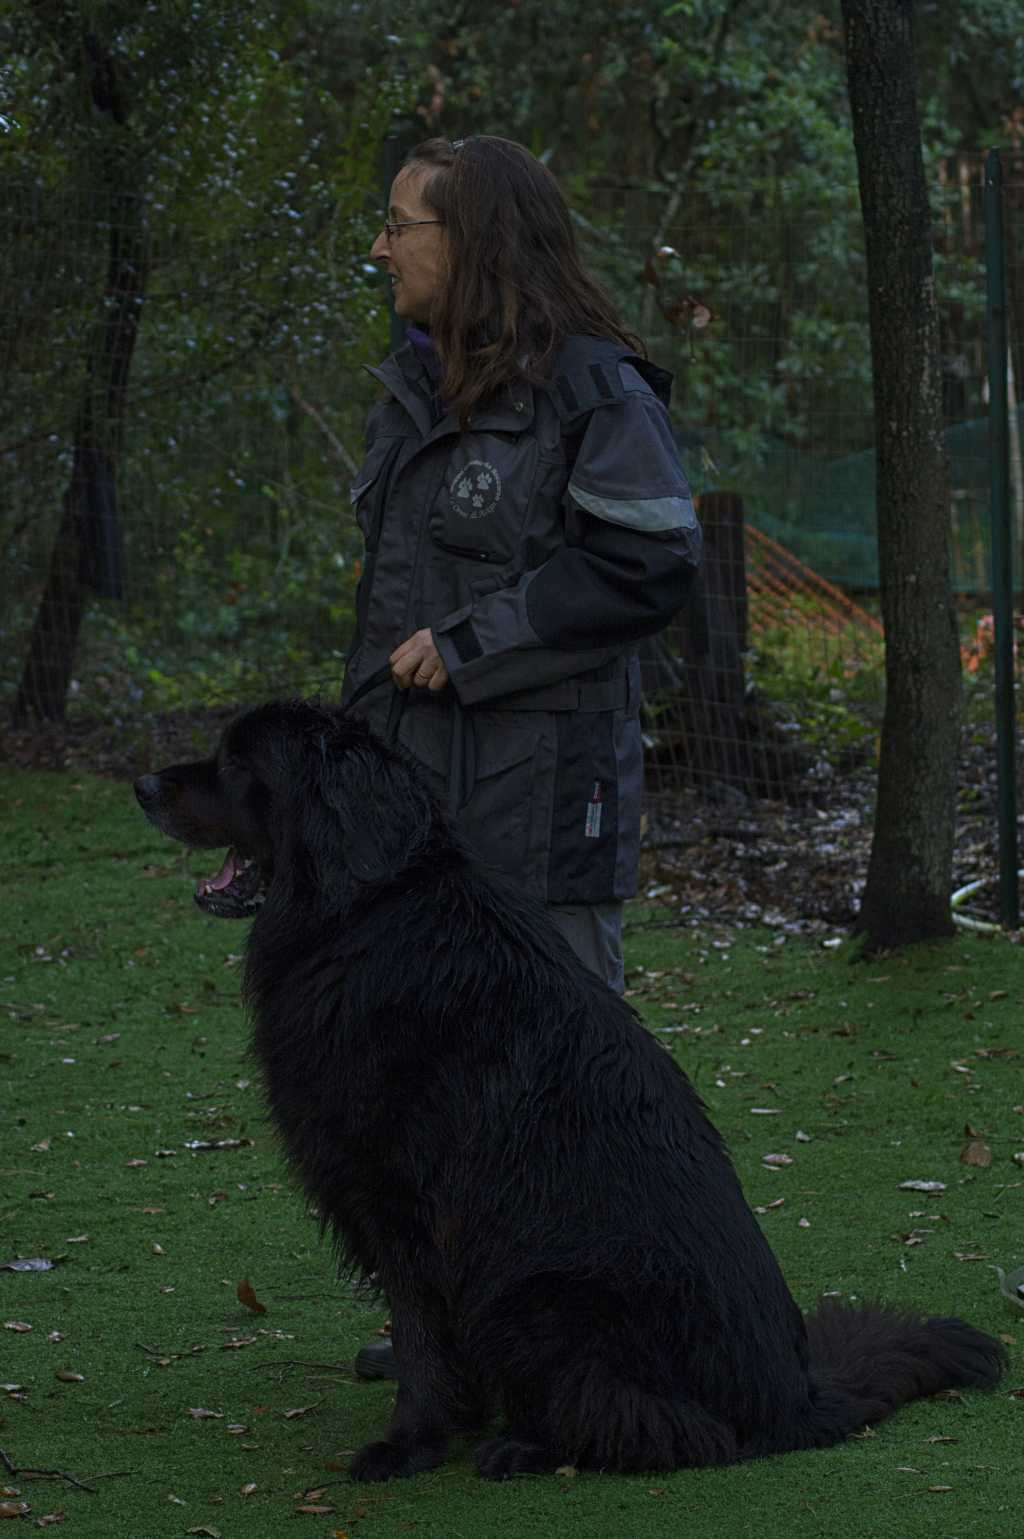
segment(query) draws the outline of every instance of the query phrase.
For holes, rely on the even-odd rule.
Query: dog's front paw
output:
[[[395,1478],[406,1478],[433,1468],[443,1462],[446,1444],[433,1441],[409,1444],[404,1442],[379,1441],[365,1445],[356,1455],[350,1467],[350,1475],[353,1480],[367,1482],[380,1482]]]
[[[543,1445],[510,1435],[502,1435],[476,1447],[474,1458],[478,1472],[484,1479],[505,1480],[517,1475],[550,1473],[567,1461]]]

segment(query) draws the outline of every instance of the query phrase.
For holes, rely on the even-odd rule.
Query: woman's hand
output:
[[[440,691],[448,682],[448,674],[434,643],[432,632],[428,629],[421,629],[405,640],[389,657],[389,664],[395,686],[402,690],[414,687]]]

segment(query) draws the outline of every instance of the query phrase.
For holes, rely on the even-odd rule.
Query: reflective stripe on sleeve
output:
[[[650,499],[613,499],[585,491],[570,481],[569,494],[582,509],[596,517],[610,523],[647,532],[664,533],[682,529],[694,529],[697,522],[692,500],[688,497],[666,497]]]

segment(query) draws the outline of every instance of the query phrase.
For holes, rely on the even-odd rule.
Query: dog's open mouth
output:
[[[230,848],[221,869],[215,876],[203,878],[199,883],[194,896],[197,904],[204,911],[217,917],[232,918],[250,918],[259,908],[266,898],[266,884],[263,872],[258,862],[240,855],[236,850]]]

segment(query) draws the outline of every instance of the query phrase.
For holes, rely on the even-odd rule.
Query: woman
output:
[[[351,494],[367,549],[342,700],[350,700],[384,663],[405,699],[398,736],[427,769],[462,832],[484,858],[535,893],[583,961],[622,992],[621,905],[635,891],[642,772],[637,641],[661,629],[683,603],[700,557],[700,532],[667,417],[670,376],[647,362],[607,296],[581,266],[567,207],[555,179],[525,148],[501,137],[480,136],[461,141],[431,139],[414,148],[392,185],[387,220],[370,253],[390,276],[396,312],[408,322],[407,344],[372,372],[385,391],[369,418],[366,459]],[[391,689],[363,692],[356,706],[382,731],[389,718]]]
[[[582,962],[622,992],[621,903],[634,892],[639,845],[642,763],[636,642],[662,628],[683,603],[700,559],[700,532],[667,417],[670,376],[647,362],[608,298],[581,265],[567,208],[554,177],[524,147],[502,138],[481,136],[454,143],[438,137],[417,145],[393,182],[386,224],[370,250],[390,276],[396,313],[408,322],[407,345],[372,371],[385,393],[369,417],[366,459],[351,494],[366,546],[344,692],[380,731],[395,723],[394,691],[370,684],[385,662],[406,706],[397,719],[399,738],[425,766],[462,832],[479,854],[536,894]],[[362,1377],[398,1377],[391,1343],[383,1340],[361,1349],[355,1367]]]

